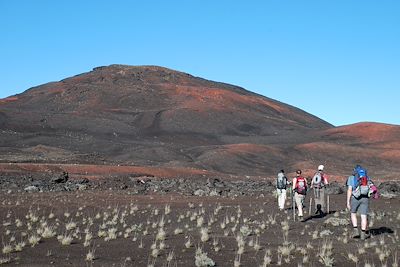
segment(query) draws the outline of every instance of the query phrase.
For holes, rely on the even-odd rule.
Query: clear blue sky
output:
[[[341,125],[369,121],[400,124],[400,1],[392,0],[342,0],[288,1],[276,0],[254,1],[196,0],[141,1],[37,0],[0,0],[0,98],[19,93],[31,87],[88,71],[97,66],[113,64],[144,65],[160,65],[209,79],[238,85],[255,92],[301,108],[335,125]]]

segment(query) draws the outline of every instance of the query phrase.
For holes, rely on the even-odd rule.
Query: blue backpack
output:
[[[353,171],[353,174],[356,178],[357,182],[359,182],[361,178],[365,177],[369,180],[368,174],[367,173],[367,169],[364,168],[360,165],[356,165]]]
[[[368,176],[367,174],[367,170],[360,165],[356,165],[353,171],[353,175],[358,178],[359,177],[365,177],[363,176],[367,177]]]
[[[369,191],[370,180],[367,174],[367,170],[360,165],[356,165],[353,171],[353,173],[355,181],[355,186],[353,189],[353,193],[356,197],[363,196],[367,196]]]

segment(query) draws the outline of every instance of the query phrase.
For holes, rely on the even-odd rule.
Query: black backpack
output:
[[[277,189],[286,189],[287,187],[287,178],[284,174],[282,175],[278,174],[277,181]]]

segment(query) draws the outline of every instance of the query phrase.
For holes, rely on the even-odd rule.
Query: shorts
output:
[[[351,198],[351,213],[357,213],[357,211],[359,211],[361,215],[366,215],[368,214],[369,202],[369,198],[365,197],[362,197],[358,199],[353,196]]]

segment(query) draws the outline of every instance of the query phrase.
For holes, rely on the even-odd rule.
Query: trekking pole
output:
[[[329,193],[327,196],[327,214],[329,214],[330,210],[330,202]]]
[[[295,202],[294,195],[293,186],[291,191],[292,193],[292,203],[293,217],[294,223],[296,221],[295,218]]]
[[[309,210],[309,215],[311,215],[312,202],[313,198],[311,197],[310,196]]]

